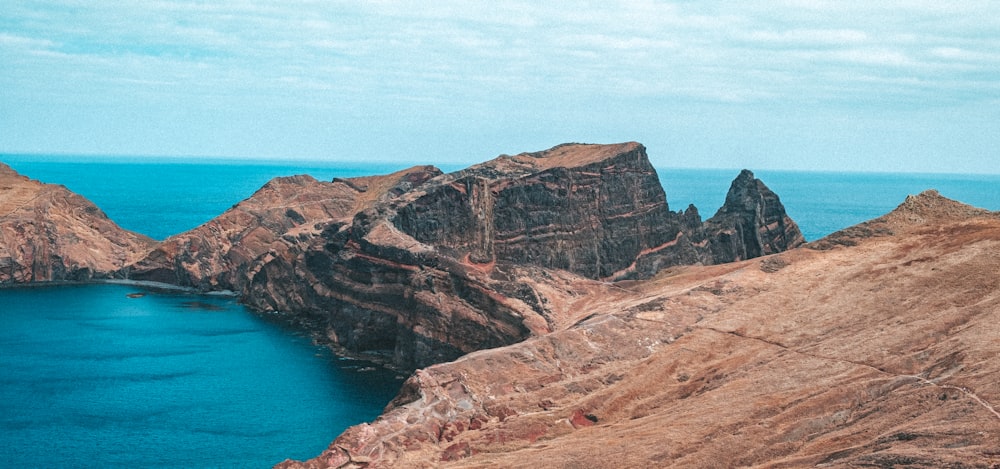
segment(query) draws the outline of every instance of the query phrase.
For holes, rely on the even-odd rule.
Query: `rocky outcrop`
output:
[[[483,350],[415,372],[379,420],[349,428],[318,458],[304,462],[287,461],[278,467],[523,467],[526,461],[536,467],[995,467],[1000,461],[1000,360],[1000,277],[1000,214],[974,209],[929,192],[909,198],[894,212],[838,235],[821,249],[802,249],[724,265],[677,267],[647,281],[610,284],[565,273],[547,280],[541,271],[530,272],[549,293],[547,307],[564,320],[552,326],[553,331],[506,347]],[[757,232],[762,240],[777,228]]]
[[[705,223],[706,237],[709,241],[713,260],[717,263],[748,259],[781,252],[791,247],[803,244],[805,240],[798,227],[788,216],[778,196],[748,170],[743,170],[732,183],[724,204],[714,216]]]
[[[345,217],[328,223],[303,242],[283,243],[281,254],[267,254],[248,275],[243,300],[257,310],[279,312],[313,330],[322,331],[331,341],[351,351],[382,351],[397,367],[414,368],[449,360],[476,350],[515,343],[533,335],[546,334],[565,318],[549,306],[551,291],[560,287],[537,278],[553,278],[555,269],[598,280],[648,278],[667,266],[726,262],[798,245],[803,241],[793,222],[787,219],[776,197],[747,171],[734,183],[732,201],[704,225],[693,208],[683,213],[671,212],[656,174],[641,145],[634,142],[614,145],[566,144],[541,152],[500,157],[458,172],[437,176],[407,191],[388,194],[347,221]],[[736,231],[756,234],[748,237],[734,237]],[[769,235],[786,229],[788,237]],[[715,248],[721,244],[733,248],[728,251]],[[771,227],[773,218],[783,225]],[[758,244],[743,247],[744,240]]]
[[[0,284],[60,281],[80,281],[106,277],[138,259],[156,244],[152,239],[120,228],[92,203],[62,186],[46,184],[20,176],[7,165],[0,163]]]

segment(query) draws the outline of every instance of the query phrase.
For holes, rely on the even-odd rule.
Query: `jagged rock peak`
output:
[[[715,233],[710,242],[712,254],[717,263],[746,259],[772,254],[796,247],[806,242],[797,225],[787,214],[779,197],[750,171],[745,169],[733,180],[724,203],[712,218],[706,221],[706,229]]]
[[[716,214],[722,213],[742,211],[755,210],[760,206],[762,199],[772,200],[780,203],[776,194],[772,191],[760,180],[756,178],[753,172],[744,168],[732,182],[727,194],[724,205],[719,210]]]

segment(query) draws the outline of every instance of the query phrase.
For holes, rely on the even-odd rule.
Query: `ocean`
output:
[[[375,418],[399,388],[401,378],[383,369],[369,370],[366,363],[337,358],[299,334],[246,310],[232,298],[151,291],[119,284],[0,289],[0,467],[268,467],[286,458],[302,459],[316,456],[346,427]],[[0,159],[22,174],[45,182],[61,184],[93,201],[121,226],[160,239],[194,228],[247,197],[273,177],[306,173],[320,179],[387,173],[408,166],[399,164],[251,162],[161,159],[136,163],[114,158],[19,155],[0,155]],[[933,187],[948,197],[991,210],[1000,210],[1000,175],[820,173],[754,171],[780,198],[809,241],[887,212],[911,195]],[[704,219],[710,217],[723,202],[730,183],[740,170],[657,169],[673,211],[695,203]]]

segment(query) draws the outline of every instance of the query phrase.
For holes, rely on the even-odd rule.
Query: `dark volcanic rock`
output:
[[[713,217],[706,221],[705,229],[710,240],[710,250],[715,263],[743,260],[781,252],[804,243],[805,241],[797,225],[788,217],[778,196],[748,170],[743,170],[733,182],[727,195],[725,203]]]
[[[344,179],[322,182],[306,175],[276,178],[269,182],[249,198],[195,229],[167,239],[147,256],[128,270],[131,279],[157,281],[195,288],[206,291],[225,289],[241,292],[260,266],[273,258],[286,256],[299,245],[307,243],[331,223],[347,223],[361,209],[390,194],[405,192],[442,172],[432,166],[420,166],[385,176]]]
[[[0,284],[57,281],[82,281],[113,276],[115,272],[148,252],[156,243],[152,239],[120,228],[92,203],[62,186],[42,183],[20,175],[4,164],[0,162]]]

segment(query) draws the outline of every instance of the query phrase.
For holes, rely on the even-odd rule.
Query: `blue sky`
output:
[[[1000,173],[1000,2],[990,1],[636,1],[565,2],[343,1],[6,0],[0,15],[0,152],[230,157],[364,161],[382,160],[440,164],[473,163],[501,154],[544,149],[560,143],[641,141],[656,165],[670,167]]]

